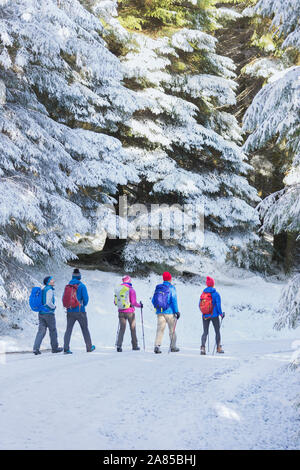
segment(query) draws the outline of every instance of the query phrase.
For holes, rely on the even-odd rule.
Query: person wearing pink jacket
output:
[[[120,287],[124,286],[129,289],[129,300],[130,306],[126,308],[118,308],[119,324],[119,329],[117,341],[117,351],[122,353],[122,346],[124,335],[126,328],[127,319],[130,327],[132,347],[133,350],[140,350],[138,343],[136,332],[135,307],[140,308],[144,307],[142,303],[138,303],[136,299],[136,293],[132,285],[131,277],[127,275],[122,278],[122,283]],[[115,296],[115,305],[118,305],[116,295]]]

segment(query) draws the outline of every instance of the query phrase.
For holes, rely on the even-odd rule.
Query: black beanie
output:
[[[73,276],[79,279],[81,278],[81,274],[78,268],[75,268],[73,272]]]
[[[46,285],[47,286],[49,282],[52,278],[52,276],[48,276],[46,277],[45,277],[43,282],[45,286]]]

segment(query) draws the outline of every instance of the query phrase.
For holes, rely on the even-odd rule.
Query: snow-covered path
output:
[[[299,410],[293,405],[299,401],[299,372],[292,372],[287,368],[292,352],[291,346],[293,338],[290,333],[273,333],[269,310],[262,315],[252,318],[237,316],[236,312],[243,312],[248,304],[249,279],[244,289],[242,280],[228,287],[220,284],[225,304],[228,293],[240,289],[240,297],[235,296],[236,309],[231,305],[222,327],[225,355],[212,355],[213,336],[210,332],[210,354],[204,357],[199,354],[199,337],[202,329],[198,316],[188,318],[188,311],[198,294],[198,286],[177,284],[178,292],[188,289],[189,293],[181,307],[182,315],[178,324],[178,343],[181,352],[168,354],[167,331],[164,340],[162,355],[153,354],[153,343],[155,331],[155,317],[145,309],[145,325],[146,351],[131,351],[128,330],[126,334],[123,353],[117,353],[113,347],[117,324],[109,303],[95,303],[89,314],[91,332],[97,348],[93,353],[85,353],[79,328],[75,328],[72,342],[73,356],[45,353],[37,357],[30,354],[3,355],[0,361],[0,449],[187,449],[300,449]],[[111,284],[116,275],[86,272],[87,284],[97,298],[94,282],[102,280],[101,296],[108,300],[111,295]],[[270,284],[263,291],[266,304],[277,291],[276,286]],[[63,333],[65,319],[57,313],[60,339]],[[32,340],[24,334],[18,343],[30,347]],[[141,293],[146,280],[139,280],[136,284]],[[138,315],[138,334],[141,338]],[[35,334],[31,326],[31,337]],[[107,292],[105,282],[110,286]],[[43,345],[48,346],[48,338]]]
[[[1,382],[6,385],[1,389],[0,422],[6,425],[0,427],[0,449],[7,449],[289,449],[300,448],[299,427],[299,412],[291,406],[299,390],[298,375],[286,370],[286,365],[290,355],[288,340],[270,342],[262,349],[261,343],[249,342],[245,351],[243,344],[228,345],[228,353],[224,356],[212,356],[200,357],[197,349],[184,348],[178,354],[166,353],[158,356],[149,351],[115,353],[115,350],[102,348],[91,355],[79,350],[71,356],[45,354],[37,358],[30,355],[12,355],[8,357],[6,365],[1,367]]]

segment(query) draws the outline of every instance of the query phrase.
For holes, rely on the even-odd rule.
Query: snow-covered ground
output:
[[[168,334],[166,329],[161,355],[154,355],[153,349],[156,327],[156,319],[150,300],[156,283],[161,279],[153,274],[146,278],[133,279],[138,298],[144,301],[144,323],[146,351],[143,347],[140,311],[137,311],[137,329],[142,351],[132,351],[128,328],[125,335],[122,353],[117,353],[114,347],[118,325],[116,310],[112,302],[114,286],[121,280],[119,274],[96,271],[81,271],[91,297],[88,310],[89,325],[96,352],[86,354],[79,326],[75,325],[71,343],[72,356],[47,352],[37,357],[30,354],[0,354],[0,449],[249,449],[300,449],[299,370],[293,371],[288,367],[293,351],[293,343],[299,339],[299,330],[278,332],[273,329],[274,320],[272,310],[280,294],[282,283],[268,282],[255,275],[216,276],[216,286],[222,297],[223,309],[226,313],[221,332],[225,355],[212,355],[214,335],[210,330],[210,354],[200,357],[199,350],[202,323],[198,308],[199,297],[204,283],[174,280],[177,290],[181,317],[177,325],[179,353],[168,353]],[[23,331],[13,337],[0,337],[0,346],[7,351],[30,350],[37,330],[32,324],[32,315],[23,322]],[[55,274],[58,305],[56,316],[61,345],[65,326],[65,315],[60,300],[63,288],[69,279],[72,271],[69,267]],[[48,336],[44,339],[43,348],[50,348]]]

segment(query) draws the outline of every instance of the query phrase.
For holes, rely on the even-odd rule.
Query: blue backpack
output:
[[[46,309],[44,305],[43,304],[43,292],[41,287],[33,287],[29,298],[29,304],[31,309],[36,312],[46,311]]]
[[[170,295],[170,290],[169,286],[162,284],[160,284],[156,286],[156,287],[153,298],[153,304],[156,309],[161,311],[162,312],[166,310],[170,305],[169,299]]]

